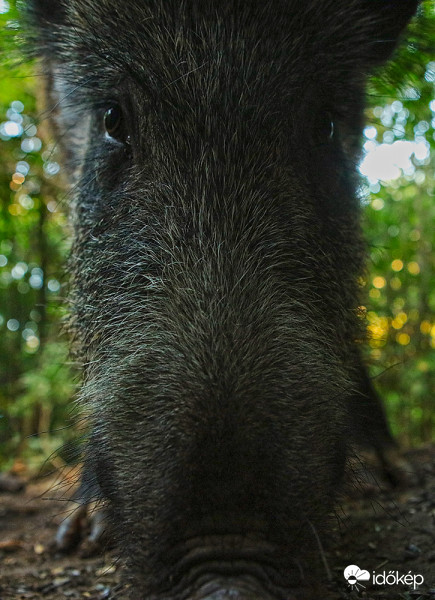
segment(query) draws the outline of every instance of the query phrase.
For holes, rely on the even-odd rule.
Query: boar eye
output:
[[[334,136],[334,122],[332,119],[332,117],[329,118],[329,119],[327,131],[327,135],[328,139],[332,139]]]
[[[129,137],[126,132],[123,114],[121,108],[117,105],[113,105],[107,109],[104,115],[104,125],[107,135],[116,140],[122,143],[128,143]]]
[[[331,141],[334,137],[334,121],[332,116],[330,112],[325,112],[318,116],[317,121],[315,125],[315,135],[316,139],[320,142],[327,143]]]
[[[331,140],[334,136],[334,122],[331,113],[325,113],[322,117],[322,119],[319,125],[320,129],[320,133],[322,137],[325,141]]]

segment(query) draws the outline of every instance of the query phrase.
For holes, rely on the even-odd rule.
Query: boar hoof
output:
[[[78,546],[80,546],[79,552],[82,557],[88,557],[100,554],[107,545],[108,539],[107,530],[106,513],[104,509],[100,508],[95,508],[91,511],[88,506],[83,504],[73,510],[73,511],[61,524],[58,529],[55,540],[55,550],[66,553],[73,551]]]

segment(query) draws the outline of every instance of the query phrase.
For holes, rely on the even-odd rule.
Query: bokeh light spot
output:
[[[374,277],[372,282],[374,287],[378,289],[382,289],[386,284],[386,280],[384,277],[380,276],[375,276],[377,277]]]
[[[408,262],[407,269],[411,275],[418,275],[420,272],[420,267],[418,263],[414,261]]]
[[[25,180],[25,176],[21,173],[16,173],[18,172],[14,173],[12,177],[12,181],[16,184],[21,185]]]
[[[420,329],[421,333],[426,334],[432,333],[431,332],[431,330],[432,326],[430,322],[426,320],[423,320],[420,325]]]
[[[375,198],[371,203],[371,207],[375,210],[377,211],[383,209],[385,204],[383,200],[380,198]]]
[[[410,336],[406,333],[399,333],[398,335],[397,333],[396,339],[399,344],[405,346],[409,344],[410,342]]]
[[[14,332],[18,330],[20,326],[19,321],[16,319],[9,319],[7,322],[7,327],[10,331]]]
[[[401,280],[397,277],[392,277],[390,281],[390,287],[394,290],[396,291],[400,289],[402,285],[402,284]]]
[[[403,261],[399,259],[396,259],[392,261],[391,265],[393,270],[397,272],[401,271],[403,268]]]

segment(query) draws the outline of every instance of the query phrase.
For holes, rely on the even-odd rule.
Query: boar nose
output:
[[[244,594],[242,595],[236,590],[226,590],[220,591],[215,593],[210,596],[208,596],[203,600],[253,600],[254,597],[251,594],[249,597]],[[258,596],[255,597],[258,598]]]
[[[225,580],[221,578],[211,581],[201,587],[198,594],[194,595],[191,600],[281,600],[276,596],[271,594],[258,582],[249,577],[244,578],[242,577],[237,579],[233,578]],[[292,597],[286,596],[286,600],[296,600]]]
[[[260,595],[256,593],[248,592],[241,592],[235,589],[227,589],[225,590],[221,590],[206,596],[203,600],[264,600],[265,598],[269,598],[269,596]]]
[[[273,598],[268,594],[266,594],[260,591],[259,592],[249,591],[241,591],[234,589],[226,589],[224,590],[217,591],[200,599],[203,600],[279,600],[277,596]],[[286,600],[297,600],[292,596],[286,596]]]

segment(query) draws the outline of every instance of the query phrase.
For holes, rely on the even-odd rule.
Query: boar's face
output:
[[[361,125],[364,83],[369,70],[387,57],[417,3],[370,0],[267,0],[257,1],[135,0],[128,2],[77,0],[58,2],[31,2],[36,27],[35,41],[46,69],[50,112],[73,186],[72,213],[75,235],[72,257],[72,330],[86,372],[82,397],[92,423],[88,452],[96,481],[109,503],[132,594],[136,598],[287,598],[327,516],[343,470],[346,442],[346,401],[352,389],[358,302],[357,278],[364,263],[353,177]]]

